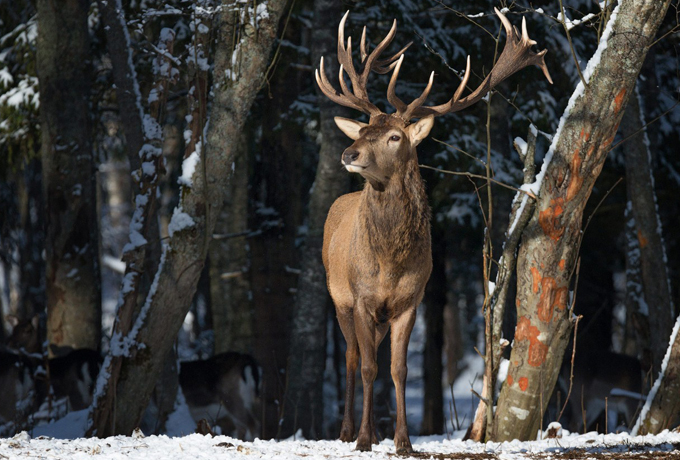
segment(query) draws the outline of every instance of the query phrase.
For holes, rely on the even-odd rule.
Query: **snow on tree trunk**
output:
[[[272,0],[257,4],[257,9],[245,4],[238,12],[241,20],[240,26],[247,29],[241,41],[233,47],[231,42],[234,11],[227,6],[233,2],[227,2],[220,12],[214,71],[213,101],[205,149],[198,145],[195,152],[183,161],[182,194],[169,226],[170,237],[161,257],[160,265],[144,304],[129,333],[119,339],[120,373],[115,386],[100,387],[106,379],[106,375],[99,377],[97,394],[115,394],[112,400],[113,424],[92,427],[93,435],[130,434],[138,424],[168,352],[189,309],[206,256],[210,240],[224,195],[224,185],[228,180],[239,134],[243,128],[250,107],[265,78],[271,50],[276,34],[279,19],[286,0]],[[93,409],[96,415],[101,398],[96,398]],[[237,64],[238,69],[232,67],[232,63]]]
[[[46,217],[46,297],[48,317],[47,332],[51,355],[63,353],[69,348],[99,349],[101,332],[101,303],[99,257],[99,234],[96,204],[96,177],[94,173],[93,147],[91,142],[92,126],[89,110],[89,101],[92,75],[89,43],[88,16],[88,2],[76,0],[58,1],[39,0],[37,4],[39,23],[39,33],[37,41],[37,66],[40,79],[40,107],[42,138],[42,154]]]
[[[655,191],[648,140],[637,92],[631,96],[628,107],[621,123],[621,129],[624,136],[631,136],[622,145],[625,156],[627,189],[631,216],[635,226],[634,230],[638,243],[640,270],[644,303],[648,308],[639,310],[641,314],[646,314],[649,330],[655,332],[648,335],[654,374],[658,373],[667,348],[674,315],[671,297],[665,250]]]
[[[661,365],[661,369],[647,398],[646,402],[632,431],[632,435],[658,434],[665,429],[669,429],[677,425],[680,411],[680,317],[679,315],[672,331],[668,347]]]
[[[646,0],[622,0],[615,9],[602,36],[597,50],[584,71],[587,87],[579,82],[560,121],[536,182],[528,188],[539,195],[534,214],[523,233],[518,258],[517,324],[507,379],[502,388],[495,416],[492,437],[498,441],[517,439],[525,440],[534,438],[554,387],[572,326],[568,304],[570,283],[576,262],[584,208],[602,168],[648,49],[665,14],[670,1]]]
[[[321,254],[324,223],[330,206],[348,187],[349,175],[337,167],[341,153],[349,144],[348,139],[337,127],[333,120],[334,116],[351,117],[351,112],[331,102],[317,89],[320,112],[320,128],[321,140],[315,180],[310,196],[307,236],[302,254],[301,266],[293,317],[287,379],[286,415],[283,434],[290,435],[296,428],[302,428],[304,436],[310,439],[325,437],[322,431],[323,421],[323,378],[326,361],[326,333],[329,299]],[[314,5],[314,23],[312,33],[312,63],[314,67],[324,54],[330,68],[330,78],[337,75],[336,60],[329,58],[337,46],[337,22],[342,14],[342,4],[332,0],[315,0]]]

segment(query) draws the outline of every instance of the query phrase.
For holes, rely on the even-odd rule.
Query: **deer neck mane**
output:
[[[402,262],[412,253],[419,250],[429,243],[430,233],[430,210],[424,185],[419,171],[416,156],[407,163],[403,171],[394,174],[381,189],[377,189],[367,181],[362,194],[359,215],[359,225],[363,227],[361,233],[366,235],[370,246],[378,256],[385,255],[397,263]]]

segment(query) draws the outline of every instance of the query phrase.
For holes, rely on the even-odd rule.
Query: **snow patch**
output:
[[[192,179],[195,172],[196,166],[200,160],[200,143],[196,143],[196,150],[188,157],[183,161],[182,168],[182,175],[178,179],[178,183],[184,186],[191,187],[193,183]]]
[[[196,225],[193,219],[188,213],[184,213],[180,205],[174,209],[173,215],[170,222],[168,226],[168,233],[171,238],[174,233],[185,229],[190,228]]]
[[[529,410],[527,410],[512,406],[509,410],[517,419],[521,420],[525,420],[529,415]]]

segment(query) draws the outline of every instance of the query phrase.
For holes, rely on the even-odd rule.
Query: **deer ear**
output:
[[[368,124],[353,120],[341,117],[334,117],[334,120],[339,129],[351,139],[356,140],[360,137],[359,132],[363,127],[368,126]]]
[[[413,124],[408,126],[406,129],[412,144],[414,146],[418,145],[421,141],[427,137],[433,125],[434,121],[434,115],[428,115],[417,122]]]

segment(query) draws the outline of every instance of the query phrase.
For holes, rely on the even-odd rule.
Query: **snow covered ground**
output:
[[[246,442],[224,436],[213,437],[196,434],[180,437],[155,436],[143,437],[128,437],[120,436],[103,439],[63,439],[41,436],[33,438],[24,432],[12,438],[0,439],[0,459],[181,459],[214,459],[218,458],[239,459],[271,459],[282,460],[302,458],[307,460],[345,458],[385,459],[394,457],[394,446],[391,440],[385,440],[370,453],[360,453],[353,450],[355,444],[336,441],[312,441],[298,440]],[[560,439],[549,439],[531,442],[479,443],[461,441],[462,432],[457,432],[451,440],[444,436],[412,437],[416,458],[490,458],[502,460],[548,458],[555,459],[570,458],[680,458],[680,433],[665,432],[657,436],[631,437],[627,434],[602,434],[566,435]]]

